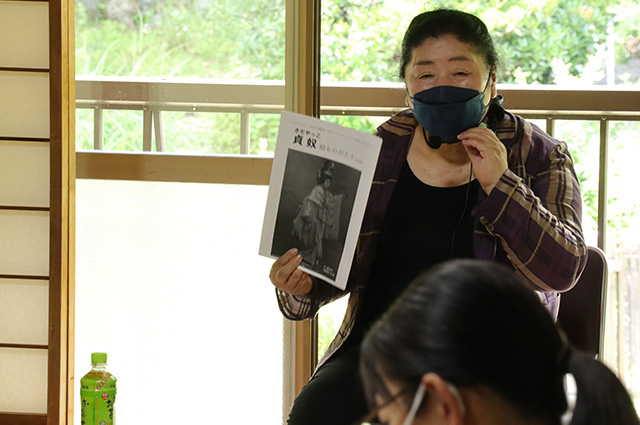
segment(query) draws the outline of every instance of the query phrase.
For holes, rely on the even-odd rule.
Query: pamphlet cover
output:
[[[277,259],[291,248],[297,247],[303,259],[300,269],[341,289],[345,289],[381,145],[381,138],[304,115],[282,111],[269,188],[259,251],[260,255]]]

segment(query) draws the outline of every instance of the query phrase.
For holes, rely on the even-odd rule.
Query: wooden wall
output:
[[[73,3],[66,1],[26,1],[0,0],[0,424],[55,424],[72,423],[73,359],[69,348],[73,341],[72,323],[73,313],[73,244],[74,124],[73,41]]]

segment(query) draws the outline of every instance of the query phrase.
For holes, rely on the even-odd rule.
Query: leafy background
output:
[[[589,86],[606,82],[636,86],[640,80],[640,34],[637,23],[640,19],[640,6],[632,0],[592,0],[587,4],[579,0],[490,0],[482,2],[441,0],[424,3],[405,0],[323,0],[322,43],[322,81],[397,82],[399,45],[404,30],[414,15],[424,10],[439,7],[459,8],[477,14],[490,27],[501,56],[499,82],[514,84],[555,84]],[[285,0],[78,0],[76,11],[76,74],[84,76],[183,77],[189,78],[284,80]],[[240,154],[238,117],[228,114],[208,114],[183,112],[164,116],[168,152],[215,153]],[[105,119],[105,151],[140,151],[140,113],[114,113]],[[252,120],[251,154],[272,154],[275,142],[274,117],[263,116]],[[92,129],[90,111],[78,111],[78,149],[92,149]],[[367,132],[374,131],[378,121],[360,117],[327,117],[327,119]],[[606,76],[606,68],[614,64],[616,72]]]

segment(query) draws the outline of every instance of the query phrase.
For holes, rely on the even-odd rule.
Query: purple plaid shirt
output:
[[[476,258],[510,265],[530,283],[555,318],[559,304],[559,293],[572,287],[585,265],[587,250],[581,228],[581,212],[582,202],[579,185],[566,143],[555,140],[539,128],[520,117],[507,112],[495,133],[508,149],[508,168],[488,197],[481,190],[471,214],[475,218],[474,243],[474,254]],[[378,236],[386,210],[407,155],[410,142],[417,123],[410,109],[394,116],[378,128],[377,134],[383,141],[346,290],[342,291],[316,278],[309,297],[292,296],[276,289],[279,307],[286,318],[293,320],[302,320],[314,317],[320,307],[350,293],[346,315],[341,327],[320,363],[327,359],[346,339],[353,326],[361,293],[366,288],[375,254]]]

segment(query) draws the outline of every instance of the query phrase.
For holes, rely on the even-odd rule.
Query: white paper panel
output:
[[[0,411],[23,413],[46,413],[47,381],[47,370],[48,354],[47,350],[17,349],[0,348]]]
[[[22,211],[0,211],[0,274],[41,275],[49,275],[49,213]]]
[[[194,423],[225,424],[282,423],[282,318],[268,274],[272,261],[257,254],[267,192],[267,186],[253,186],[86,180],[77,180],[76,247],[76,389],[79,380],[89,369],[91,351],[107,351],[108,368],[118,379],[117,422],[123,424],[173,424]],[[184,406],[211,406],[213,396],[216,409],[211,419],[203,420],[202,411]],[[258,397],[253,397],[250,410],[243,395],[252,386],[260,388]],[[158,401],[156,388],[167,402],[162,409],[141,409]],[[75,424],[80,424],[77,408]],[[148,370],[163,370],[159,375]],[[229,342],[230,349],[220,349]]]
[[[48,281],[0,279],[0,342],[6,343],[29,344],[48,344],[48,296],[49,286]]]
[[[49,28],[48,11],[48,2],[14,2],[0,1],[0,50],[0,67],[38,68],[49,68],[49,45],[48,32]]]
[[[2,96],[2,102],[0,102],[0,136],[11,137],[26,137],[49,138],[49,73],[0,72],[0,92]]]
[[[4,142],[0,141],[0,190],[0,205],[49,207],[49,191],[50,170],[49,143],[34,143]]]

